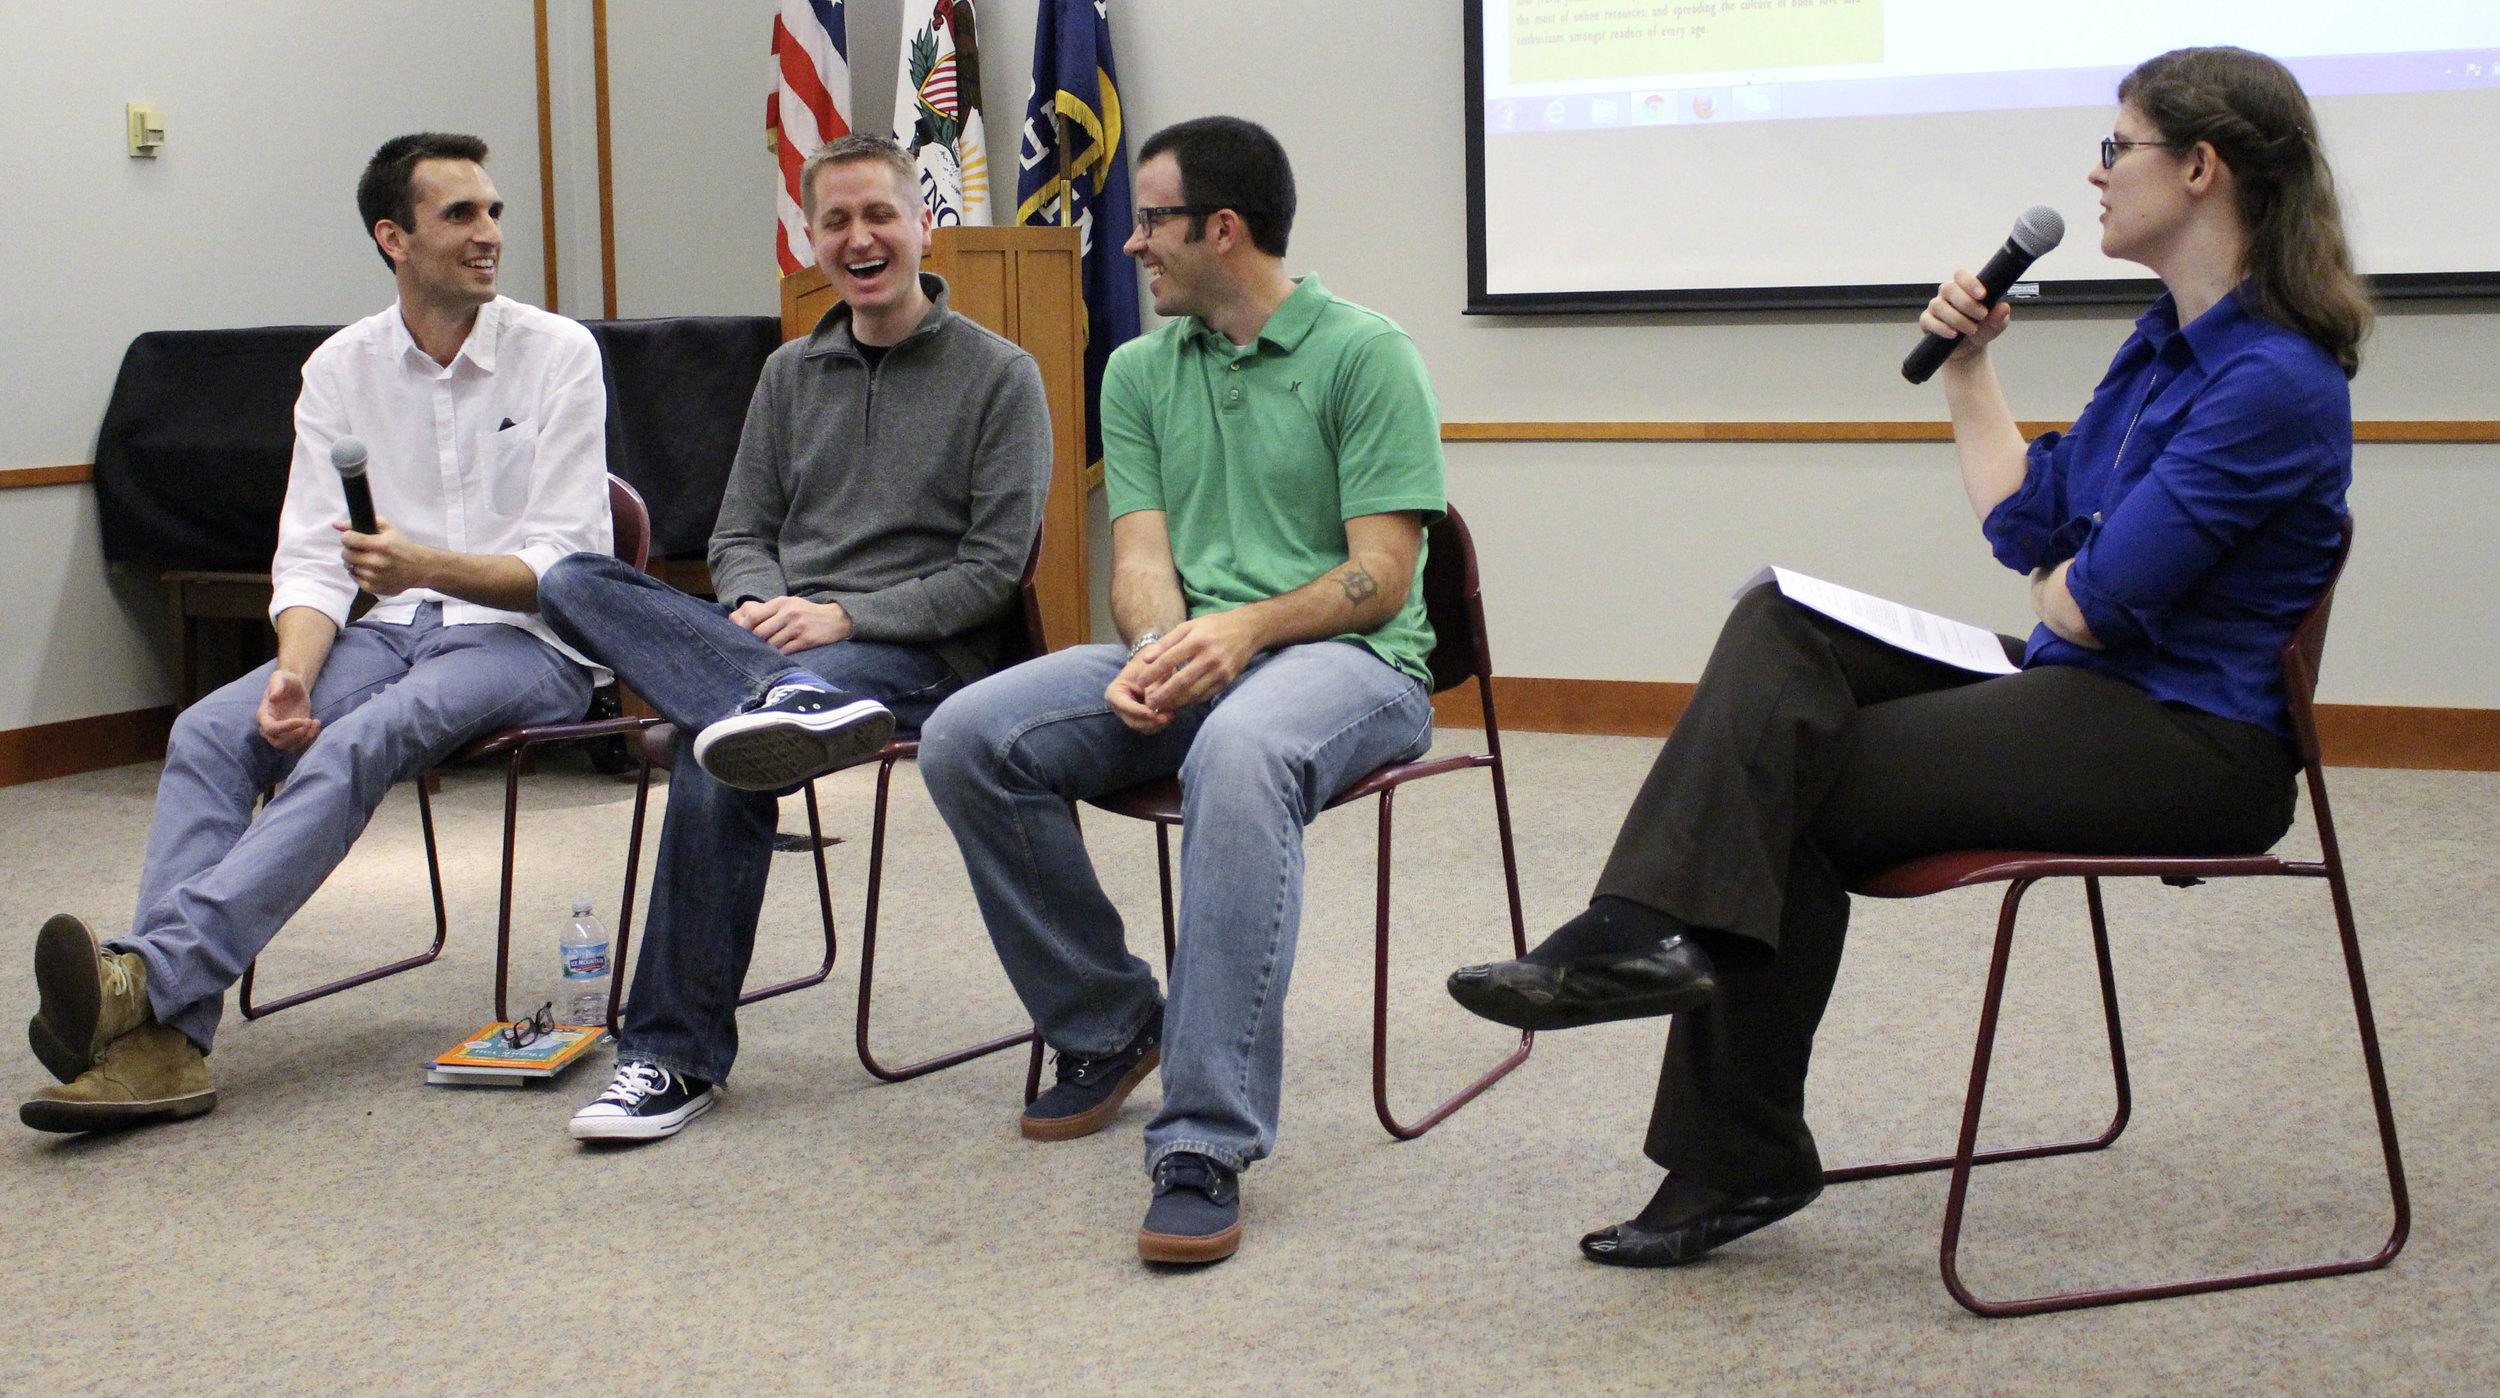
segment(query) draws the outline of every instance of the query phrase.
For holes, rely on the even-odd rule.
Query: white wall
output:
[[[0,204],[0,239],[24,256],[6,284],[20,323],[45,329],[0,345],[0,468],[86,461],[121,348],[139,329],[343,320],[378,306],[389,287],[353,230],[351,183],[374,143],[400,130],[446,125],[487,135],[511,213],[506,290],[531,299],[539,288],[534,83],[528,7],[512,0],[423,7],[423,30],[380,7],[219,0],[167,7],[0,0],[0,166],[17,198]],[[1131,141],[1185,116],[1228,110],[1268,123],[1295,154],[1303,204],[1291,263],[1404,323],[1423,348],[1450,420],[1937,419],[1941,402],[1896,377],[1908,334],[1895,314],[1507,319],[1465,317],[1459,14],[1446,0],[1110,0]],[[2006,629],[2025,619],[2019,582],[1990,563],[1960,500],[1947,449],[1933,445],[1452,444],[1450,488],[1480,536],[1500,669],[1555,678],[1693,679],[1735,580],[1769,558]],[[621,314],[773,312],[769,161],[760,138],[769,0],[611,0],[609,23]],[[2500,624],[2500,604],[2473,583],[2500,492],[2500,448],[2380,446],[2357,455],[2362,543],[2340,604],[2326,697],[2344,701],[2500,707],[2500,660],[2474,641]],[[146,586],[114,601],[95,558],[84,487],[0,491],[0,541],[16,575],[0,641],[0,729],[163,701]],[[2500,318],[2481,303],[2403,309],[2385,319],[2354,394],[2359,417],[2500,419]],[[556,0],[556,102],[566,311],[598,314],[595,222],[578,214],[589,182],[587,0]],[[2033,311],[1999,353],[2017,413],[2040,419],[2072,415],[2125,331],[2123,314]],[[1028,88],[1036,0],[991,0],[980,7],[994,160],[1005,176]],[[888,127],[902,0],[849,0],[856,126]],[[173,141],[153,166],[121,154],[120,104],[135,97],[166,106]],[[1573,256],[1574,219],[1555,210],[1552,255]]]
[[[419,9],[297,0],[201,0],[154,6],[121,0],[0,0],[0,246],[10,250],[4,297],[12,329],[0,346],[0,469],[88,462],[121,353],[142,330],[344,322],[389,303],[392,281],[358,227],[353,186],[373,148],[393,134],[430,127],[472,131],[490,141],[499,185],[511,206],[505,289],[530,300],[539,292],[534,58],[529,6],[494,0],[437,0]],[[168,702],[159,593],[153,577],[111,578],[102,563],[88,486],[0,490],[0,556],[8,559],[8,605],[0,608],[0,730]],[[151,100],[166,113],[169,143],[157,160],[131,160],[123,143],[123,106]]]
[[[779,314],[773,249],[776,166],[767,148],[763,121],[773,0],[720,0],[695,6],[671,0],[612,0],[608,6],[613,164],[620,316],[639,318],[689,314]],[[581,300],[582,314],[595,314],[595,300]]]

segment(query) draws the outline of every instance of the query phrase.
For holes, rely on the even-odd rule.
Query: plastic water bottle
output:
[[[593,913],[590,899],[577,899],[572,906],[572,916],[561,934],[562,992],[557,998],[556,1017],[559,1023],[583,1027],[604,1025],[611,983],[610,944],[608,933]]]

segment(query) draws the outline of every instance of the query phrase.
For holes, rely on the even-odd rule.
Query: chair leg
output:
[[[621,1041],[621,1012],[639,873],[639,859],[646,827],[651,764],[647,754],[641,756],[638,765],[637,783],[623,887],[619,901],[619,919],[611,960],[611,984],[606,1020],[608,1033]]]
[[[1383,791],[1379,796],[1375,910],[1376,918],[1372,1070],[1373,1095],[1376,1115],[1391,1137],[1406,1141],[1424,1134],[1528,1059],[1534,1042],[1533,1032],[1522,1032],[1517,1047],[1479,1078],[1412,1124],[1401,1123],[1390,1108],[1387,1095],[1389,942],[1390,936],[1394,789]],[[1524,954],[1524,931],[1520,916],[1515,873],[1506,837],[1504,843],[1506,874],[1510,876],[1514,943]],[[1503,833],[1507,836],[1506,810]]]
[[[498,1022],[512,1020],[508,1005],[511,932],[517,837],[518,792],[526,745],[513,748],[507,759],[506,770],[498,920],[495,992],[495,1016]]]
[[[1958,1271],[1958,1249],[1971,1172],[1977,1160],[1974,1148],[2020,894],[2030,880],[2017,880],[2008,890],[1992,961],[1939,1250],[1940,1268],[1946,1288],[1961,1305],[1981,1316],[2012,1317],[2280,1283],[2381,1268],[2401,1249],[2409,1230],[2409,1208],[2375,1029],[2347,895],[2337,868],[2327,873],[2345,957],[2395,1211],[2395,1222],[2385,1243],[2368,1257],[2254,1270],[2167,1283],[2048,1294],[2011,1301],[1987,1301],[1968,1290]],[[2097,887],[2088,892],[2098,920]]]
[[[238,1010],[245,1020],[255,1020],[277,1012],[428,964],[438,958],[447,943],[448,916],[430,800],[424,781],[419,780],[416,787],[434,909],[435,934],[431,945],[426,951],[335,981],[267,1003],[254,1003],[257,958],[246,965],[239,987]]]
[[[894,1068],[881,1063],[871,1050],[870,1036],[876,942],[882,887],[882,873],[891,779],[898,759],[890,757],[880,763],[876,786],[860,954],[860,972],[855,1025],[856,1052],[864,1068],[873,1076],[888,1083],[909,1080],[1021,1044],[1032,1044],[1025,1099],[1028,1104],[1037,1096],[1042,1049],[1037,1031],[1030,1029]]]
[[[743,1006],[810,987],[828,979],[836,961],[836,926],[830,892],[829,876],[815,783],[811,779],[803,789],[824,940],[823,956],[819,968],[812,973],[740,994],[738,1005]]]
[[[1976,1166],[2103,1149],[2116,1141],[2132,1116],[2132,1091],[2100,887],[2097,876],[2085,876],[2084,882],[2106,1030],[2115,1099],[2112,1118],[2097,1135],[2067,1141],[1978,1152],[1972,1159]],[[1957,1154],[1913,1158],[1827,1170],[1823,1181],[1828,1184],[1927,1172],[1955,1167]],[[2033,880],[2020,880],[2010,885],[2001,907],[2000,928],[2010,931],[2015,910]]]
[[[2402,1249],[2410,1233],[2410,1202],[2376,1025],[2340,855],[2330,843],[2328,882],[2355,1011],[2357,1028],[2379,1133],[2393,1216],[2389,1235],[2378,1251],[2344,1270],[2367,1270],[2385,1266]]]
[[[1176,954],[1176,910],[1169,838],[1170,827],[1160,822],[1155,822],[1157,845],[1161,922],[1165,971],[1168,980]]]

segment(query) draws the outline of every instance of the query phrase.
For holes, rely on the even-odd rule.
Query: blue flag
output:
[[[1088,461],[1102,459],[1098,400],[1104,366],[1113,349],[1139,334],[1136,268],[1123,249],[1133,227],[1133,201],[1105,0],[1041,0],[1035,46],[1033,94],[1024,119],[1020,141],[1016,223],[1024,225],[1078,226],[1083,236],[1082,269],[1089,324],[1085,358]],[[1064,164],[1060,146],[1063,116],[1068,150]]]

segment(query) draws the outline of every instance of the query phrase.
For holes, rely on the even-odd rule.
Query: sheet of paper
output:
[[[1770,565],[1750,577],[1731,595],[1739,595],[1767,582],[1774,582],[1789,599],[1896,647],[1960,668],[1984,674],[2015,674],[2020,667],[2007,659],[1996,633],[1779,567]]]

